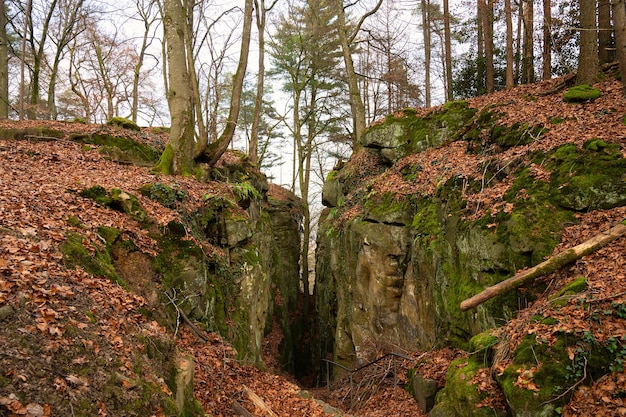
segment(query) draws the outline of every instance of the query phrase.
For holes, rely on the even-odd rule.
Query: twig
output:
[[[205,336],[204,336],[200,330],[190,320],[184,312],[178,306],[174,301],[173,297],[167,292],[169,291],[164,291],[164,292],[176,310],[178,315],[182,318],[185,323],[196,336],[204,342],[208,342],[210,340]]]
[[[587,373],[586,369],[587,365],[587,359],[588,358],[584,357],[584,361],[583,374],[582,378],[573,385],[570,387],[565,391],[556,397],[546,401],[540,404],[540,406],[542,406],[558,400],[566,395],[575,388],[587,379]]]

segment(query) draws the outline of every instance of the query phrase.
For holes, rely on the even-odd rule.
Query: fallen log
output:
[[[243,390],[249,398],[256,406],[264,411],[272,417],[278,417],[262,399],[250,389],[244,385]]]
[[[253,417],[255,416],[251,413],[240,404],[236,401],[234,401],[233,405],[232,409],[233,407],[234,416],[239,417]]]
[[[599,233],[581,244],[564,251],[533,267],[520,272],[513,276],[492,286],[486,288],[478,294],[461,302],[460,307],[461,311],[466,311],[476,307],[488,300],[496,296],[517,288],[539,277],[552,272],[564,266],[596,251],[622,236],[626,234],[626,219],[620,223],[607,231]]]

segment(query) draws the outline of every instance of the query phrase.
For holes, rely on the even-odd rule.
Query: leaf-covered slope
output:
[[[573,104],[563,100],[563,90],[553,90],[562,80],[543,82],[427,110],[406,110],[390,116],[370,128],[359,151],[330,174],[323,191],[326,205],[318,239],[318,266],[321,346],[335,345],[334,355],[345,362],[363,355],[364,337],[380,338],[406,347],[407,339],[409,344],[454,344],[477,354],[457,361],[448,371],[448,390],[442,392],[436,415],[456,416],[510,413],[517,416],[550,414],[562,411],[576,416],[577,410],[609,410],[606,415],[614,415],[622,404],[619,392],[626,392],[623,373],[625,321],[622,313],[626,243],[624,238],[513,293],[506,294],[473,312],[460,312],[459,302],[486,287],[615,225],[626,217],[626,105],[620,81],[608,79],[594,86],[602,93],[596,100]],[[363,259],[376,259],[393,269],[366,268]],[[474,333],[501,325],[493,334],[469,340]],[[586,400],[604,389],[603,401]],[[389,291],[380,290],[379,281],[389,281]],[[608,385],[617,390],[606,396]]]
[[[158,176],[126,159],[128,141],[160,150],[161,134],[147,130],[136,132],[108,127],[52,122],[3,122],[1,127],[7,136],[0,141],[0,362],[0,416],[106,415],[115,416],[181,415],[229,415],[242,383],[259,390],[256,380],[263,380],[281,399],[283,408],[297,407],[309,415],[324,415],[316,403],[298,397],[296,386],[238,362],[252,344],[253,331],[245,320],[250,314],[238,303],[236,288],[241,283],[257,285],[237,269],[240,264],[257,269],[262,261],[250,236],[251,215],[245,209],[253,198],[268,206],[267,211],[285,211],[294,224],[281,223],[285,237],[297,224],[299,202],[292,196],[269,191],[266,202],[260,194],[267,186],[257,174],[224,182],[199,182],[192,178]],[[176,339],[185,314],[203,318],[205,326],[214,325],[240,344],[235,351],[218,336],[199,333],[212,342],[200,349],[190,340],[199,336]],[[236,166],[242,158],[227,154],[217,167],[223,175],[244,175]],[[176,288],[172,282],[191,273],[206,261],[207,282],[186,281]],[[258,210],[252,212],[259,227],[274,221]],[[291,294],[283,291],[284,316],[290,318]],[[213,388],[207,389],[206,381],[217,387],[232,387],[219,392],[220,400],[215,401]],[[221,357],[221,372],[212,372],[212,355]],[[115,139],[99,144],[91,140],[98,133]],[[194,291],[206,291],[210,296],[199,302]],[[288,286],[288,282],[275,282],[273,274],[262,282]],[[220,263],[228,253],[231,263]],[[271,234],[265,233],[262,239],[271,239]],[[194,362],[198,378],[193,378]],[[283,318],[277,317],[279,328]]]

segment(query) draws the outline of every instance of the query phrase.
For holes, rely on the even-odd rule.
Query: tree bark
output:
[[[522,70],[522,83],[535,83],[534,64],[534,42],[533,38],[534,32],[534,7],[533,0],[523,0],[524,9],[523,12],[523,20],[524,32],[523,47]]]
[[[164,173],[190,175],[192,172],[194,151],[194,114],[192,98],[192,90],[187,63],[184,32],[185,21],[183,4],[178,0],[164,0],[163,5],[164,18],[163,16],[164,32],[167,48],[166,59],[168,70],[168,85],[167,96],[171,119],[171,126],[169,142],[156,168]]]
[[[35,53],[35,48],[32,23],[32,20],[30,21],[31,37],[30,41],[33,48],[33,60],[32,71],[31,88],[30,107],[28,111],[29,119],[33,120],[37,118],[37,114],[40,98],[40,81],[41,67],[45,57],[45,44],[47,40],[48,33],[50,22],[56,9],[57,0],[53,0],[49,7],[42,30],[42,34],[39,41],[39,45]]]
[[[245,75],[247,68],[248,59],[250,46],[253,11],[253,0],[245,0],[243,29],[239,61],[233,82],[233,90],[231,98],[229,113],[225,128],[218,140],[209,146],[207,150],[208,154],[208,162],[210,166],[214,166],[227,149],[233,138],[241,106],[241,100]]]
[[[543,15],[544,13],[543,22],[543,52],[542,56],[543,60],[543,80],[547,80],[551,79],[552,75],[551,50],[551,28],[552,24],[551,7],[551,0],[543,0]]]
[[[494,52],[493,20],[493,6],[494,8],[493,0],[487,0],[485,4],[485,8],[483,16],[484,40],[485,42],[485,84],[487,93],[494,92],[495,86]]]
[[[9,101],[8,86],[9,82],[8,65],[8,40],[6,28],[7,22],[5,0],[0,0],[0,119],[7,119],[9,111]]]
[[[601,65],[606,63],[613,62],[615,58],[614,47],[611,35],[613,28],[611,22],[611,7],[610,0],[598,0],[598,24],[599,30],[598,34],[599,40],[599,48],[598,52],[599,60]]]
[[[460,307],[461,311],[466,311],[475,307],[496,296],[500,295],[517,288],[541,276],[545,275],[594,252],[626,234],[626,220],[623,221],[609,230],[598,234],[581,244],[562,252],[543,262],[533,267],[518,273],[512,277],[492,286],[488,287],[480,293],[472,297],[461,302]]]
[[[506,61],[505,84],[507,89],[514,88],[514,60],[513,37],[512,15],[511,0],[505,0],[505,9],[506,31]]]
[[[257,82],[252,123],[249,144],[248,155],[250,160],[253,164],[257,164],[259,160],[258,150],[259,142],[259,134],[263,101],[265,73],[265,35],[266,15],[267,11],[264,0],[255,0],[256,23],[258,31],[258,44],[259,48],[258,59],[258,65]]]
[[[452,60],[451,45],[451,32],[450,23],[449,0],[443,0],[444,26],[444,37],[445,65],[446,87],[447,85],[446,94],[446,101],[451,101],[454,99],[453,88]]]
[[[580,49],[578,65],[576,85],[585,84],[592,84],[596,82],[598,78],[599,67],[598,54],[598,40],[596,18],[596,0],[580,0],[580,21],[581,25],[580,44]]]
[[[378,0],[374,8],[364,14],[356,25],[352,26],[352,33],[348,35],[348,28],[346,20],[346,15],[342,0],[335,0],[335,4],[337,15],[338,32],[345,66],[349,92],[349,99],[353,121],[353,148],[355,148],[360,137],[366,129],[365,107],[361,95],[358,83],[358,77],[354,65],[351,46],[360,29],[366,18],[372,15],[379,9],[382,4],[383,0]]]
[[[425,81],[424,89],[425,95],[425,107],[427,108],[431,107],[431,87],[430,74],[431,52],[430,20],[429,15],[430,3],[426,0],[421,0],[422,16],[422,24],[424,48],[424,59]]]
[[[477,3],[477,87],[477,92],[479,95],[485,93],[485,76],[486,72],[485,63],[485,45],[484,22],[484,18],[483,18],[486,8],[486,0],[478,0]]]
[[[19,119],[23,120],[25,116],[25,106],[24,101],[26,93],[25,83],[26,47],[27,33],[32,12],[32,0],[27,0],[26,10],[24,20],[24,27],[22,40],[21,44],[22,50],[21,49],[20,68],[20,79],[19,104],[18,109],[19,115]]]
[[[614,20],[615,33],[616,53],[619,64],[619,70],[621,74],[626,74],[626,6],[624,0],[613,0],[612,5],[613,18]],[[622,76],[622,83],[624,87],[624,94],[626,97],[626,76]]]

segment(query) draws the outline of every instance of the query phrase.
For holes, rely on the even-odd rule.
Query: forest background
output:
[[[349,156],[363,130],[374,121],[408,107],[425,107],[577,72],[577,84],[593,84],[601,75],[600,66],[624,55],[625,0],[502,0],[450,1],[426,0],[403,1],[359,0],[350,3],[337,0],[243,0],[235,2],[180,0],[124,0],[120,2],[85,0],[3,0],[0,4],[0,119],[44,119],[103,124],[119,116],[144,126],[168,126],[170,139],[157,169],[165,173],[192,174],[196,164],[213,165],[228,147],[240,149],[271,178],[302,196],[305,207],[305,242],[309,241],[319,204],[322,182],[332,167]]]

